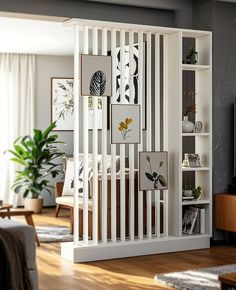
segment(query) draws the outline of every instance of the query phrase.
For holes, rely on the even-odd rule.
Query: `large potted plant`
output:
[[[32,137],[28,135],[16,139],[13,145],[14,149],[12,150],[8,150],[13,156],[11,160],[21,165],[21,169],[16,172],[17,174],[12,187],[15,193],[22,193],[25,200],[25,209],[34,210],[35,213],[40,213],[43,205],[43,198],[40,196],[44,190],[48,191],[51,195],[50,189],[54,187],[50,185],[49,177],[55,178],[62,170],[58,167],[62,164],[55,163],[56,159],[65,154],[57,148],[57,144],[61,143],[64,144],[64,142],[57,141],[58,135],[52,133],[52,131],[56,126],[56,121],[43,131],[34,128],[34,133]]]

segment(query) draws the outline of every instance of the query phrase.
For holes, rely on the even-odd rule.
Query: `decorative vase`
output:
[[[188,120],[188,116],[184,116],[184,119],[182,123],[182,132],[185,133],[189,133],[193,132],[195,127],[193,123]]]
[[[27,210],[31,210],[35,212],[33,213],[41,213],[43,205],[43,198],[41,197],[37,198],[25,198],[25,209]]]

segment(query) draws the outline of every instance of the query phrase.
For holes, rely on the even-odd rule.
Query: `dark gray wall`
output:
[[[35,14],[44,15],[57,16],[91,19],[121,22],[166,26],[172,26],[190,28],[192,27],[192,0],[183,0],[175,1],[177,0],[155,1],[157,2],[154,8],[137,7],[128,5],[122,5],[103,3],[98,3],[94,1],[64,0],[7,0],[9,1],[0,0],[0,11],[11,12]],[[143,1],[143,7],[147,4]],[[158,6],[158,2],[162,2],[160,6]]]
[[[214,29],[214,76],[213,74],[214,84],[213,90],[214,98],[213,114],[214,133],[213,131],[214,169],[213,183],[214,185],[214,193],[221,192],[227,192],[227,187],[231,180],[233,173],[233,103],[236,96],[236,4],[217,2],[215,6]]]

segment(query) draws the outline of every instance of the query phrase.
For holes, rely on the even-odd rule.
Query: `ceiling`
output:
[[[57,21],[41,20],[26,19],[18,18],[0,17],[0,53],[30,53],[34,54],[55,55],[72,55],[74,45],[73,28],[69,27],[63,26],[63,21],[66,19],[57,19]]]

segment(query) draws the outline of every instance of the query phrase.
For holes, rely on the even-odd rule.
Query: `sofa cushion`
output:
[[[16,221],[4,219],[0,219],[0,228],[4,229],[12,233],[17,236],[22,240],[25,247],[26,259],[27,265],[30,272],[31,277],[33,284],[34,290],[38,290],[38,275],[36,266],[35,243],[35,229],[32,227]]]
[[[57,197],[56,199],[56,203],[61,205],[65,205],[71,207],[75,206],[74,205],[73,196],[60,196],[62,197]],[[88,203],[89,210],[92,210],[93,205],[91,200],[89,200]],[[83,204],[83,198],[79,198],[79,207],[82,208]]]

